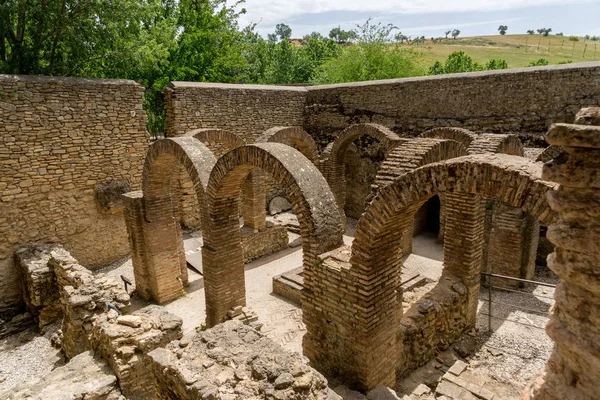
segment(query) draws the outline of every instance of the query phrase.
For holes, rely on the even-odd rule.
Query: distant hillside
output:
[[[500,58],[506,60],[510,68],[524,67],[532,61],[542,58],[547,59],[551,65],[566,61],[579,62],[600,60],[600,42],[579,38],[579,41],[571,41],[568,36],[558,36],[554,35],[544,36],[538,34],[534,35],[523,35],[503,35],[468,37],[453,39],[444,39],[440,42],[432,43],[431,39],[426,40],[423,44],[417,45],[411,44],[410,47],[423,54],[423,64],[429,66],[438,61],[443,62],[449,54],[455,51],[462,51],[472,57],[475,62],[484,63],[493,58]]]

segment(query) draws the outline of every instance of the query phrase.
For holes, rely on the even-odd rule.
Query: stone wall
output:
[[[266,130],[276,126],[302,126],[306,93],[306,89],[302,87],[270,86],[264,85],[241,85],[185,82],[170,82],[165,91],[167,118],[167,137],[179,136],[190,130],[198,128],[218,128],[227,130],[239,136],[248,144],[252,143]]]
[[[334,134],[354,123],[371,122],[382,124],[401,134],[415,135],[427,129],[440,126],[458,126],[473,130],[483,130],[491,132],[545,132],[549,122],[559,120],[572,120],[576,112],[583,106],[598,104],[600,100],[600,61],[576,64],[446,75],[309,87],[306,106],[305,129],[314,136]]]
[[[140,187],[143,160],[148,144],[148,138],[145,130],[146,116],[142,108],[143,87],[129,80],[102,80],[0,75],[0,186],[0,298],[0,314],[16,310],[21,297],[12,255],[19,246],[36,241],[49,241],[62,243],[86,268],[101,265],[127,255],[129,250],[125,226],[117,204],[111,204],[107,210],[96,199],[113,198],[110,194],[97,196],[96,186],[115,181],[125,182],[135,189]],[[113,186],[99,186],[99,191]]]

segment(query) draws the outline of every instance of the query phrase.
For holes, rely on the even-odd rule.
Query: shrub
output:
[[[581,39],[577,36],[569,36],[569,40],[572,41],[578,41]]]
[[[549,65],[549,61],[545,59],[542,58],[535,61],[531,61],[527,66],[527,67],[544,66]]]

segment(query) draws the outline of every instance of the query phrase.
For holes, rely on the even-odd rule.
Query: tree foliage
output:
[[[491,59],[484,65],[474,62],[470,56],[461,51],[456,51],[449,55],[444,64],[443,64],[438,61],[429,69],[429,75],[436,75],[453,73],[470,72],[489,70],[505,69],[509,67],[506,61],[502,59]]]
[[[505,35],[508,29],[508,26],[506,25],[500,25],[498,28],[498,30],[501,35]]]

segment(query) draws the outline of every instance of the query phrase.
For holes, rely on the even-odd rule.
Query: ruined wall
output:
[[[239,136],[247,143],[252,143],[262,133],[268,129],[277,126],[302,126],[306,93],[306,89],[302,87],[295,87],[256,85],[241,85],[185,82],[171,82],[165,90],[166,107],[167,115],[167,137],[179,136],[190,130],[198,128],[217,128],[227,130]]]
[[[0,75],[0,186],[0,305],[0,314],[14,310],[20,297],[12,255],[18,246],[35,241],[50,241],[62,243],[86,268],[101,265],[127,255],[129,250],[123,217],[113,205],[106,210],[96,201],[95,186],[116,180],[123,180],[133,188],[139,188],[143,162],[148,144],[148,138],[145,130],[146,116],[142,108],[143,87],[129,80],[103,80]],[[101,196],[104,200],[112,196]]]
[[[473,130],[484,130],[492,132],[544,132],[549,121],[558,119],[571,120],[580,107],[596,104],[600,101],[600,61],[577,64],[434,76],[310,87],[308,91],[305,124],[305,129],[314,136],[333,134],[353,123],[374,122],[387,126],[400,134],[416,135],[427,129],[440,126],[458,126]]]

